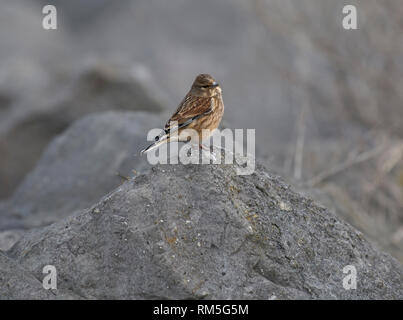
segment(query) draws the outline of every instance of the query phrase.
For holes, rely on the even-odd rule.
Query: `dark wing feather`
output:
[[[202,115],[208,113],[212,111],[212,97],[201,97],[188,94],[183,100],[176,111],[168,121],[164,128],[167,132],[171,127],[170,123],[177,120],[179,128],[183,127],[191,123],[193,120]]]

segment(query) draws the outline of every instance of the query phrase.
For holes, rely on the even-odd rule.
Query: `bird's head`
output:
[[[222,91],[219,85],[210,74],[199,74],[195,79],[192,85],[192,86],[191,90],[194,95],[208,97],[214,96],[218,94],[221,94]]]

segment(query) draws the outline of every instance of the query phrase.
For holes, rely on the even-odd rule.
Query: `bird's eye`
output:
[[[204,88],[208,88],[210,86],[208,85],[204,85],[200,87]]]
[[[159,141],[159,136],[156,136],[155,139],[155,141]]]

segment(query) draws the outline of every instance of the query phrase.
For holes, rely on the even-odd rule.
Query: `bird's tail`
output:
[[[167,142],[167,140],[163,140],[165,141],[158,141],[153,143],[144,149],[139,153],[143,154],[146,153],[157,148],[161,145]]]
[[[156,139],[158,138],[159,139],[144,149],[139,153],[143,154],[146,153],[157,148],[163,144],[168,142],[170,139],[170,138],[169,134],[165,134],[161,136],[158,136]]]

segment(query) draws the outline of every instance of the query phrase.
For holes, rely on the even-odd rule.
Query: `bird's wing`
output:
[[[188,125],[197,118],[201,116],[211,112],[213,107],[213,99],[210,97],[200,97],[188,94],[183,100],[176,111],[173,115],[168,121],[165,126],[165,131],[170,130],[173,126],[172,122],[178,121],[178,129]]]
[[[209,113],[213,111],[213,97],[200,97],[188,94],[183,100],[176,111],[166,124],[164,130],[160,135],[155,138],[155,142],[143,150],[142,149],[141,153],[145,153],[150,151],[171,140],[171,133],[172,133],[182,128],[187,126],[195,120],[200,117]],[[178,125],[174,126],[174,121],[177,121]]]

